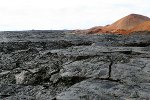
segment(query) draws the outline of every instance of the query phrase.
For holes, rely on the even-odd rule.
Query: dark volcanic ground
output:
[[[150,32],[138,32],[131,35],[119,35],[109,34],[89,35],[85,35],[69,34],[73,31],[37,31],[32,31],[8,32],[0,32],[0,100],[150,100]]]

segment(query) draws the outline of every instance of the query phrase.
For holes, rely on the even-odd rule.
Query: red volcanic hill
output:
[[[146,21],[150,21],[150,18],[147,17],[142,15],[135,14],[131,14],[127,16],[122,18],[114,23],[107,27],[105,27],[111,30],[115,30],[113,29],[118,30],[118,29],[121,30],[129,30],[133,28],[139,24],[145,22]]]
[[[103,30],[103,26],[95,26],[97,27],[93,27],[89,29],[88,30],[88,34],[97,33],[104,31]]]
[[[128,33],[139,31],[150,31],[150,21],[146,21],[136,26],[130,30],[129,31]]]
[[[131,14],[129,15],[124,17],[120,19],[114,23],[113,24],[102,27],[96,27],[89,29],[88,29],[87,33],[91,33],[89,34],[96,33],[114,33],[127,34],[129,30],[130,30],[140,24],[146,21],[150,21],[150,18],[142,15],[136,14]]]
[[[89,29],[83,30],[75,30],[74,33],[79,34],[90,34],[97,33],[101,31],[102,31],[103,27],[104,26],[96,26]]]

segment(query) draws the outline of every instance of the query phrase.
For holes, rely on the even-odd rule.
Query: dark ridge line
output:
[[[122,83],[120,79],[115,79],[117,80],[107,77],[109,78],[97,78],[99,77],[93,79],[105,80],[114,82],[118,82],[122,84],[123,82]]]

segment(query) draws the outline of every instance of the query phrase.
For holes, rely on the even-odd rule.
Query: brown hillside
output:
[[[147,22],[144,22],[136,26],[130,30],[129,30],[128,34],[129,33],[137,31],[150,31],[150,21],[145,21]]]
[[[95,27],[85,30],[79,30],[75,32],[78,33],[91,34],[100,33],[98,34],[103,33],[107,33],[122,34],[128,34],[129,32],[136,31],[147,30],[145,29],[149,30],[149,22],[148,22],[144,24],[143,24],[140,23],[142,23],[148,21],[150,21],[150,18],[142,15],[136,14],[131,14],[129,15],[124,17],[120,19],[114,23],[110,25],[104,26],[99,26]],[[139,27],[138,25],[140,24],[141,24],[141,25]],[[143,29],[141,29],[141,26],[143,27]]]
[[[88,34],[98,33],[102,31],[103,27],[101,26],[95,26],[97,27],[93,27],[89,29],[88,30]]]
[[[142,15],[135,14],[131,14],[127,16],[122,18],[109,26],[107,26],[105,27],[109,30],[121,30],[119,29],[124,30],[129,30],[133,28],[139,24],[145,22],[146,21],[150,21],[150,18],[147,17]]]
[[[95,26],[97,27],[93,27],[89,29],[81,30],[75,30],[74,33],[79,34],[91,34],[98,33],[102,30],[103,26]]]
[[[150,21],[150,18],[142,15],[136,14],[131,14],[129,15],[124,17],[114,23],[113,24],[102,27],[95,27],[90,29],[89,28],[87,32],[91,34],[94,33],[116,33],[123,34],[127,34],[129,30],[130,30],[136,26],[146,21]]]

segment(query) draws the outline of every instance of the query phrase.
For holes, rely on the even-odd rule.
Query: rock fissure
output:
[[[108,77],[110,80],[111,77],[112,72],[111,74],[112,70],[113,61],[111,61],[109,67],[109,72]]]

